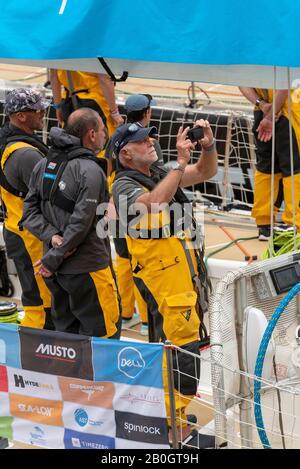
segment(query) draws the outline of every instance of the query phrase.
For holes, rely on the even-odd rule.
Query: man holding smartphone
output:
[[[189,242],[188,234],[182,230],[178,231],[175,218],[169,217],[169,211],[177,204],[176,208],[181,208],[184,217],[185,211],[190,205],[180,188],[203,182],[215,175],[217,170],[217,153],[212,131],[208,121],[198,120],[195,125],[203,128],[204,136],[200,142],[202,146],[202,153],[196,164],[189,164],[191,153],[195,146],[187,136],[189,129],[180,127],[177,136],[177,163],[169,172],[152,164],[158,159],[153,142],[153,136],[156,131],[155,127],[142,128],[138,123],[129,124],[119,127],[113,137],[114,150],[117,160],[117,172],[112,191],[115,205],[120,219],[120,225],[124,227],[124,220],[128,220],[125,228],[127,232],[126,238],[132,266],[135,283],[148,306],[149,328],[150,341],[160,341],[169,340],[174,344],[199,356],[199,347],[201,308],[204,297],[200,298],[199,278],[204,268],[201,262],[199,248]],[[185,374],[174,373],[176,395],[177,426],[181,423],[187,428],[188,421],[185,412],[185,408],[197,390],[197,380],[200,371],[195,369],[194,357],[179,351],[174,358],[173,368]],[[135,224],[134,212],[140,213]]]

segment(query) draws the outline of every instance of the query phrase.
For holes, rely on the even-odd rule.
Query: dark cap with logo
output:
[[[36,111],[45,109],[49,107],[50,101],[46,99],[37,91],[33,89],[29,88],[16,88],[11,91],[6,95],[5,102],[5,111],[7,115],[14,113],[24,111],[30,111],[34,110]]]
[[[139,123],[132,123],[130,124],[125,124],[119,127],[114,134],[112,138],[112,144],[113,150],[116,156],[118,156],[120,151],[127,143],[132,142],[136,142],[144,140],[145,138],[149,136],[151,137],[157,135],[157,128],[153,126],[154,127],[144,127]]]

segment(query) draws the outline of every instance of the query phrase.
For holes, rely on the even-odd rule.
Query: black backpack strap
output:
[[[61,191],[57,190],[56,189],[55,195],[53,198],[53,204],[61,208],[69,213],[73,213],[75,205],[75,202],[70,199],[69,199],[64,196],[63,195]]]
[[[20,142],[25,143],[30,145],[37,150],[44,156],[47,154],[48,148],[39,138],[34,135],[32,136],[28,135],[24,132],[19,129],[11,130],[9,134],[7,135],[0,148],[0,186],[8,192],[13,195],[23,199],[26,197],[28,191],[20,191],[11,185],[5,176],[1,163],[3,155],[8,144],[12,144]]]
[[[72,213],[74,206],[74,202],[72,207],[72,201],[70,201],[63,196],[58,189],[58,185],[64,170],[68,162],[67,155],[63,152],[50,150],[47,157],[47,161],[43,175],[42,198],[43,200],[47,201],[47,200],[63,209]]]
[[[2,171],[1,159],[2,161],[2,156],[4,152],[6,145],[2,145],[0,149],[0,186],[5,190],[15,196],[19,197],[23,199],[25,198],[28,191],[22,192],[24,191],[19,191],[10,184],[5,176],[3,169]]]
[[[11,194],[22,199],[25,199],[26,196],[28,191],[19,191],[12,186],[8,181],[5,176],[3,171],[1,167],[0,169],[0,186],[5,190]]]
[[[76,90],[70,93],[69,89],[65,87],[64,88],[66,92],[66,98],[71,97],[69,96],[75,95],[81,93],[89,93],[89,89],[82,89]]]
[[[88,159],[93,161],[105,171],[107,163],[104,159],[98,158],[95,155],[91,150],[81,147],[72,147],[68,150],[61,150],[57,148],[50,150],[47,158],[47,162],[43,177],[44,180],[43,185],[43,200],[49,200],[49,202],[70,213],[73,213],[76,202],[64,196],[63,192],[59,190],[59,185],[64,171],[69,161],[78,158]]]
[[[19,197],[23,199],[26,197],[28,191],[20,191],[18,190],[10,184],[6,177],[2,168],[2,158],[6,148],[7,144],[8,143],[4,144],[0,147],[0,186],[5,190],[11,194],[17,197]]]

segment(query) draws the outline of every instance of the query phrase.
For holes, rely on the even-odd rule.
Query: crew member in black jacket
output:
[[[5,111],[9,117],[9,122],[0,129],[0,156],[1,160],[0,171],[1,199],[4,212],[4,228],[3,233],[8,257],[13,259],[15,264],[22,290],[21,298],[25,313],[22,325],[28,327],[53,329],[50,317],[50,309],[51,295],[43,279],[34,275],[33,265],[42,255],[42,243],[26,229],[21,230],[19,224],[23,211],[24,198],[27,194],[30,177],[34,167],[39,161],[43,160],[49,149],[34,132],[42,129],[45,112],[51,102],[47,101],[34,89],[18,88],[13,90],[6,96]]]
[[[108,202],[108,192],[105,174],[101,167],[106,162],[95,155],[102,149],[106,139],[106,131],[101,118],[95,111],[87,108],[81,108],[72,113],[69,118],[66,129],[52,128],[50,134],[52,144],[47,158],[35,167],[29,185],[29,191],[24,204],[24,216],[21,224],[44,242],[44,255],[36,265],[39,274],[45,278],[48,286],[52,293],[52,317],[56,330],[109,338],[119,338],[120,313],[116,282],[112,266],[109,240],[107,236],[98,237],[96,229],[98,222],[103,224],[104,220],[99,221],[96,214],[98,204]]]

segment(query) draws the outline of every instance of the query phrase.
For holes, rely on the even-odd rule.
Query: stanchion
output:
[[[170,412],[171,426],[172,442],[172,446],[174,449],[178,449],[177,427],[176,426],[176,407],[174,394],[175,392],[173,372],[172,359],[172,345],[170,341],[165,341],[166,360],[167,364],[168,391],[169,395]]]

